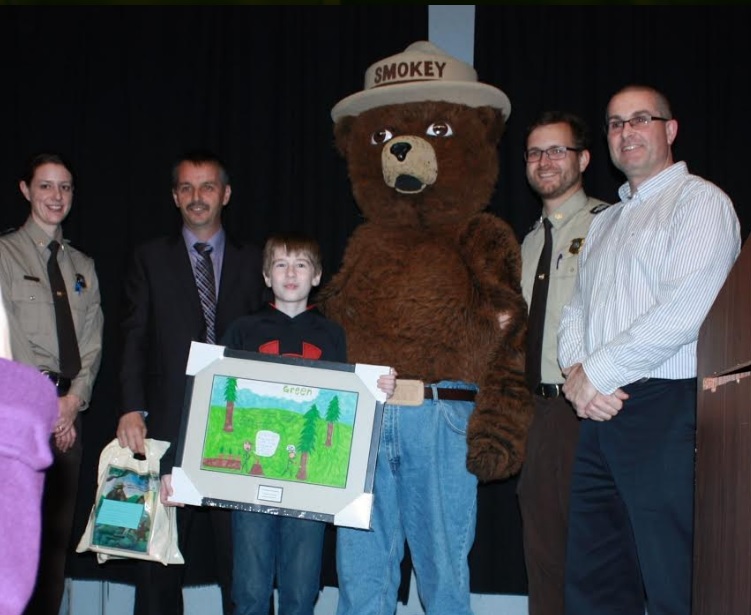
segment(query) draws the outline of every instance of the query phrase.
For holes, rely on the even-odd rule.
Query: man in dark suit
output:
[[[144,437],[166,440],[172,445],[161,461],[162,501],[171,493],[171,475],[185,394],[187,360],[191,341],[215,343],[233,320],[260,308],[263,287],[260,250],[255,246],[235,244],[226,236],[221,223],[221,212],[230,200],[231,188],[226,170],[214,154],[192,153],[181,158],[173,167],[173,199],[183,218],[182,232],[175,236],[156,239],[137,248],[125,284],[126,309],[123,324],[123,352],[120,373],[123,412],[117,430],[118,443],[138,453],[144,453]],[[189,566],[189,543],[201,537],[212,536],[206,543],[213,546],[216,573],[222,596],[224,615],[232,613],[231,588],[232,555],[231,546],[231,518],[228,510],[189,507],[178,508],[179,546]],[[136,588],[135,615],[181,615],[183,611],[182,590],[185,566],[141,561]],[[207,306],[206,289],[210,285],[212,292],[211,305]],[[200,558],[213,556],[202,552]]]

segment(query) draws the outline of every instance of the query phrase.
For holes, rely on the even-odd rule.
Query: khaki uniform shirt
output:
[[[602,201],[587,197],[582,189],[557,208],[551,216],[553,247],[543,340],[541,372],[542,382],[554,384],[564,381],[557,359],[557,333],[559,326],[562,308],[569,300],[572,294],[578,268],[578,254],[583,246],[588,229],[595,215],[608,207]],[[522,291],[528,306],[531,302],[534,280],[540,255],[544,244],[544,230],[541,217],[523,240],[521,251],[522,257]]]
[[[59,353],[53,301],[46,265],[50,255],[47,246],[52,239],[29,217],[23,228],[0,237],[0,281],[11,334],[11,347],[14,360],[55,372],[59,371]],[[88,404],[101,359],[103,319],[100,303],[99,285],[92,259],[64,242],[59,228],[56,238],[62,245],[58,259],[67,290],[81,357],[81,370],[71,384],[70,392],[80,397],[84,401],[83,409]]]

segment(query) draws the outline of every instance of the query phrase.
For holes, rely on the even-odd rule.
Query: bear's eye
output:
[[[437,137],[448,137],[453,135],[453,130],[449,123],[443,122],[434,122],[427,128],[426,133],[427,135]]]
[[[393,133],[389,130],[384,128],[376,131],[371,135],[371,144],[377,145],[386,143],[394,137]]]

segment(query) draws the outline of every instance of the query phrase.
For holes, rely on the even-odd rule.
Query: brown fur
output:
[[[500,113],[490,107],[474,108],[443,102],[423,102],[384,106],[339,121],[334,128],[337,147],[347,161],[354,195],[366,220],[350,238],[340,270],[318,296],[326,314],[343,325],[348,337],[349,361],[394,366],[401,378],[418,378],[428,383],[450,378],[479,384],[480,390],[468,429],[468,469],[483,481],[508,477],[520,469],[533,400],[523,381],[526,307],[520,288],[520,249],[512,230],[501,219],[483,212],[495,187],[498,165],[496,148],[505,126]],[[385,184],[381,161],[382,151],[398,141],[399,136],[413,136],[428,141],[439,164],[436,181],[418,194],[402,194]],[[448,122],[454,135],[440,138],[425,133],[434,122]],[[384,145],[371,143],[372,135],[386,128],[396,137]],[[512,316],[502,331],[497,317],[503,312]]]

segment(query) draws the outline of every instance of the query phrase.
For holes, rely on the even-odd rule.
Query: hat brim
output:
[[[510,99],[500,90],[490,85],[478,82],[448,81],[421,81],[384,86],[380,88],[374,88],[355,93],[339,101],[332,109],[331,116],[334,122],[345,116],[355,116],[373,108],[385,105],[429,101],[442,101],[475,107],[488,106],[501,110],[505,119],[509,117],[511,110]]]

